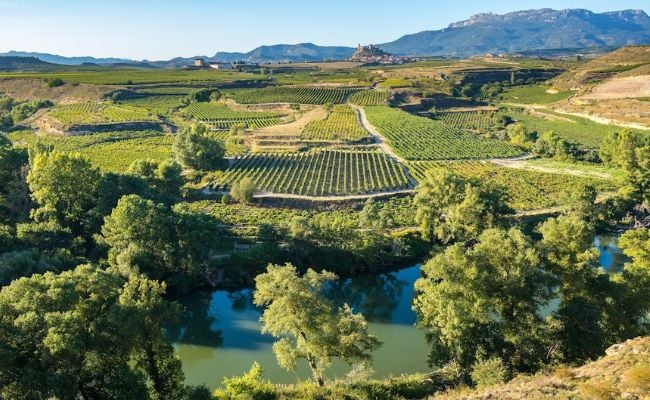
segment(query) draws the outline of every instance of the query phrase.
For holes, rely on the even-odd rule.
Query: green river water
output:
[[[278,367],[271,347],[273,342],[271,337],[260,333],[259,317],[261,312],[251,302],[252,291],[248,289],[235,292],[218,291],[199,293],[185,298],[181,303],[186,309],[179,324],[169,329],[177,352],[182,361],[188,384],[203,384],[213,388],[219,386],[224,377],[244,374],[255,360],[264,368],[264,377],[275,383],[292,383],[310,377],[309,371],[302,363],[296,372],[288,372]],[[420,276],[420,266],[416,265],[398,271],[377,276],[361,276],[338,283],[332,290],[332,295],[337,301],[346,302],[364,315],[369,322],[369,330],[382,341],[382,347],[373,354],[372,367],[379,378],[406,373],[425,372],[429,370],[427,363],[428,348],[423,331],[414,326],[416,317],[411,308],[414,281]],[[617,273],[622,269],[625,259],[616,246],[617,240],[616,236],[598,236],[593,245],[600,250],[600,265],[611,273]],[[345,375],[350,368],[345,364],[335,363],[329,371],[329,377],[340,377]]]

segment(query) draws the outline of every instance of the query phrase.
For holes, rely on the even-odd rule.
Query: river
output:
[[[248,289],[235,292],[217,291],[210,293],[199,293],[185,298],[182,303],[186,310],[179,324],[170,330],[177,353],[182,361],[188,384],[203,384],[213,388],[220,385],[223,377],[240,375],[247,371],[255,360],[264,368],[264,377],[275,383],[292,383],[311,376],[302,362],[296,372],[288,372],[278,367],[272,349],[272,337],[261,334],[259,322],[260,311],[252,304],[252,291]],[[357,311],[361,311],[369,323],[369,330],[381,340],[383,346],[374,353],[372,367],[377,377],[428,371],[427,358],[428,348],[423,331],[414,326],[416,317],[411,308],[414,281],[420,276],[420,266],[416,265],[398,271],[377,276],[361,276],[339,283],[332,288],[332,297],[349,304]],[[617,238],[613,236],[598,236],[593,243],[600,252],[600,265],[610,273],[620,272],[626,259],[617,248]],[[341,377],[350,369],[346,364],[335,363],[329,371],[329,377]]]

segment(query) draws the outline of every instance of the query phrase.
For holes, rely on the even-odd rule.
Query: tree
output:
[[[362,315],[354,313],[347,304],[337,309],[324,294],[325,286],[336,279],[336,275],[326,271],[318,273],[310,268],[301,278],[293,265],[287,264],[285,266],[269,265],[266,273],[257,276],[254,302],[257,306],[266,307],[261,317],[262,333],[268,333],[278,339],[273,347],[280,367],[290,370],[294,370],[298,359],[305,359],[311,369],[315,382],[320,386],[324,385],[323,372],[333,358],[338,358],[350,364],[354,362],[370,360],[369,352],[379,347],[379,341],[367,332],[367,324]]]
[[[170,211],[161,204],[156,204],[152,201],[143,199],[135,195],[130,195],[121,198],[111,214],[105,218],[105,222],[102,228],[102,234],[106,243],[110,246],[108,260],[111,266],[117,268],[123,276],[128,276],[133,273],[144,274],[151,279],[163,280],[175,271],[175,233]]]
[[[181,165],[198,170],[212,170],[220,167],[225,153],[225,149],[222,141],[212,137],[204,125],[198,124],[191,127],[184,129],[177,134],[173,147],[173,151],[177,160]]]
[[[565,213],[577,215],[586,220],[591,222],[594,219],[596,211],[595,205],[597,196],[597,192],[594,186],[589,184],[572,184],[565,189],[562,193]]]
[[[570,214],[547,220],[539,229],[543,236],[540,245],[540,249],[547,268],[555,277],[559,302],[558,309],[551,316],[549,323],[556,350],[553,356],[563,362],[580,361],[597,358],[611,344],[642,334],[642,325],[645,300],[631,289],[635,285],[630,285],[619,277],[614,278],[598,268],[598,251],[592,247],[594,232],[593,226],[579,215]],[[638,282],[643,282],[642,275],[633,279]]]
[[[482,230],[499,225],[504,216],[513,213],[512,209],[506,204],[508,196],[501,188],[487,184],[482,184],[474,180],[469,180],[443,169],[426,171],[426,177],[419,185],[413,202],[416,207],[416,220],[420,225],[423,237],[429,239],[436,237],[445,243],[456,240],[461,241],[477,237]]]
[[[168,200],[177,199],[180,195],[181,188],[185,182],[181,175],[182,171],[182,166],[175,161],[171,159],[160,162],[149,159],[141,159],[133,162],[129,167],[125,173],[144,179],[152,190],[157,191],[159,195],[169,198]]]
[[[194,279],[200,276],[209,277],[213,250],[219,246],[223,236],[216,220],[207,215],[188,211],[180,206],[173,210],[162,204],[157,204],[150,200],[142,199],[134,194],[121,198],[102,228],[103,240],[109,246],[108,257],[109,264],[125,276],[135,273],[144,275],[151,279],[166,281],[170,287],[179,292],[185,292]]]
[[[256,193],[257,189],[251,178],[245,177],[240,181],[233,184],[232,185],[230,192],[231,197],[236,201],[243,203],[248,203],[252,202],[254,194]]]
[[[89,226],[92,218],[91,211],[97,203],[97,194],[100,183],[101,173],[85,158],[79,154],[47,153],[39,153],[34,158],[32,167],[27,177],[27,181],[32,192],[32,196],[39,206],[32,215],[38,220],[46,220],[51,219],[57,222],[62,226],[71,228],[74,234],[80,234]]]
[[[529,132],[524,125],[520,123],[516,123],[508,126],[507,130],[508,136],[511,142],[516,145],[525,148],[530,148],[537,138],[537,133],[533,131]]]
[[[60,274],[47,273],[17,280],[0,292],[0,360],[2,367],[0,374],[0,398],[24,398],[99,399],[104,398],[137,399],[185,399],[188,392],[183,383],[184,378],[178,361],[170,351],[171,347],[165,338],[162,328],[178,310],[163,299],[165,285],[132,275],[126,280],[112,273],[90,265],[85,265]],[[150,345],[167,350],[151,352]]]
[[[431,361],[436,365],[443,365],[450,362],[458,363],[465,372],[480,358],[502,357],[515,370],[533,371],[545,356],[544,324],[537,311],[551,299],[550,286],[552,282],[548,274],[541,267],[541,259],[531,240],[518,230],[487,229],[478,238],[478,242],[470,248],[460,243],[449,247],[422,267],[423,277],[415,282],[416,295],[413,306],[418,318],[418,325],[426,329],[432,346]]]
[[[30,204],[29,193],[29,188],[26,180],[28,163],[27,152],[24,150],[12,148],[11,142],[2,134],[0,134],[0,223],[13,223],[25,220],[28,216]]]

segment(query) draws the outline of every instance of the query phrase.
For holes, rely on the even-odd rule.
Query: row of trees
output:
[[[504,218],[510,211],[502,204],[503,196],[497,188],[464,179],[451,173],[441,170],[429,173],[416,194],[417,218],[421,225],[423,234],[451,245],[423,266],[424,277],[417,281],[414,308],[418,315],[418,325],[427,330],[431,346],[431,362],[435,365],[454,365],[461,379],[467,378],[469,372],[485,363],[494,366],[496,362],[512,372],[533,372],[545,365],[562,362],[572,363],[598,357],[610,344],[649,332],[648,315],[650,308],[650,265],[645,249],[650,247],[648,228],[629,231],[621,237],[620,248],[633,260],[619,276],[613,277],[599,269],[599,255],[592,245],[594,234],[593,226],[595,191],[584,188],[576,193],[564,215],[547,220],[530,236],[518,228],[507,225]]]

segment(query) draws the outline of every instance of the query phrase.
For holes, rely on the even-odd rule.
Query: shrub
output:
[[[62,79],[58,78],[51,78],[53,79],[48,79],[47,82],[48,87],[51,88],[58,87],[64,85],[65,83]]]
[[[507,370],[500,357],[493,357],[486,360],[480,359],[474,363],[470,374],[473,382],[479,389],[503,383],[506,381],[507,375]]]
[[[275,390],[270,382],[261,380],[263,370],[257,362],[254,362],[249,371],[241,377],[224,378],[222,383],[225,388],[214,390],[213,396],[220,400],[272,400],[276,398]]]
[[[253,196],[257,190],[257,189],[253,181],[249,178],[245,178],[240,181],[232,185],[230,194],[232,198],[236,201],[244,203],[249,203],[253,200]]]

